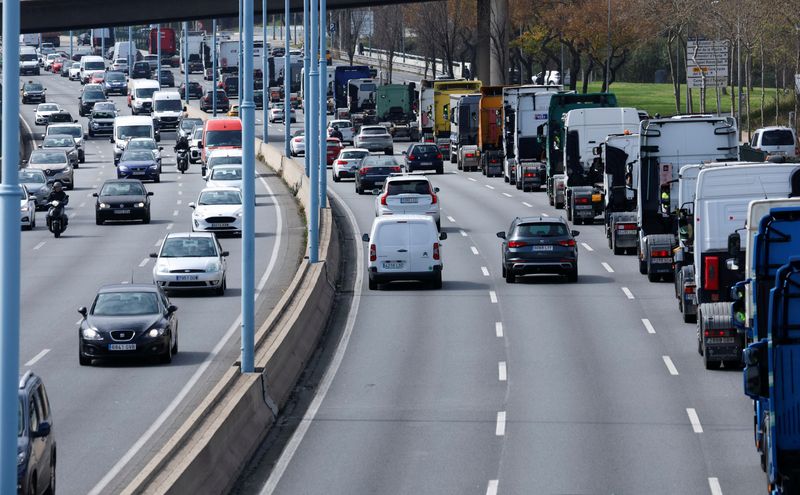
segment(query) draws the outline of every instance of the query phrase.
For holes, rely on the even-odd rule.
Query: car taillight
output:
[[[440,153],[439,152],[436,156],[437,159],[442,159],[443,157],[444,156]]]
[[[582,197],[580,198],[576,198],[575,202],[578,204],[587,204],[590,202],[589,199],[590,198]]]
[[[706,258],[704,270],[704,287],[708,290],[719,290],[719,258],[716,256],[710,256]]]
[[[564,185],[563,183],[559,183],[557,186],[558,191],[559,190],[563,190],[565,186]]]
[[[336,160],[335,164],[336,163],[338,165],[346,165],[347,163],[347,161],[345,160]]]
[[[376,252],[376,246],[375,244],[371,244],[370,246],[370,250],[369,254],[370,258],[370,261],[376,261],[377,257]]]
[[[359,170],[359,174],[362,176],[365,176],[367,173],[368,169],[364,167],[363,167]]]
[[[490,159],[489,162],[492,163],[498,163],[498,160],[496,159]]]
[[[393,166],[392,168],[391,166],[391,171],[395,173],[399,173],[403,171],[402,170],[400,166]]]
[[[439,245],[438,243],[434,243],[433,246],[433,259],[435,260],[439,260],[440,258]]]
[[[387,205],[387,199],[388,193],[385,194],[380,197],[380,201],[381,205]]]
[[[695,291],[695,286],[693,285],[686,285],[684,288],[684,293],[687,294],[693,294]]]
[[[408,156],[409,160],[416,160],[416,156],[412,154]]]
[[[634,230],[636,229],[636,225],[634,224],[616,224],[616,229],[619,230]]]
[[[475,154],[473,153],[465,153],[465,158],[474,158],[475,156]]]
[[[523,175],[526,177],[532,177],[535,175],[532,173],[528,172]]]
[[[656,257],[665,258],[670,256],[670,251],[666,250],[652,250],[651,253],[651,257]]]
[[[558,242],[560,246],[569,247],[574,247],[576,246],[576,242],[573,238],[568,240],[563,240]]]
[[[731,329],[715,329],[713,330],[705,330],[704,332],[704,336],[707,337],[723,337],[727,336],[731,333]]]
[[[436,204],[438,201],[437,195],[433,193],[431,193],[431,204]]]
[[[508,247],[511,248],[517,248],[525,246],[529,244],[523,241],[509,241],[508,243]]]

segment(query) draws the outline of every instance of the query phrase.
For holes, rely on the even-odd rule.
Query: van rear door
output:
[[[409,246],[409,222],[404,220],[398,220],[379,224],[374,242],[376,246],[377,264],[377,269],[379,273],[398,273],[410,271],[409,264],[410,249]]]
[[[434,223],[420,220],[409,222],[409,272],[432,272],[434,264],[434,244],[438,244],[437,230]]]

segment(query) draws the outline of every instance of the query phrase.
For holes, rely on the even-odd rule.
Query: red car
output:
[[[65,63],[65,59],[61,58],[54,60],[51,66],[51,72],[55,74],[60,73],[64,63]]]
[[[343,148],[341,141],[337,138],[332,138],[328,137],[327,140],[327,166],[332,166],[334,161],[338,156],[340,152]]]
[[[104,81],[105,75],[103,72],[97,71],[92,74],[89,82],[93,84],[102,84]]]

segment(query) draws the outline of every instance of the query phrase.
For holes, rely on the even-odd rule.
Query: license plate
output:
[[[135,175],[145,175],[145,172],[143,171],[133,171],[132,174]]]
[[[705,341],[708,344],[733,344],[735,340],[734,337],[718,337],[716,338],[706,338]]]
[[[577,205],[574,207],[578,210],[587,210],[592,208],[592,205]]]
[[[119,210],[114,210],[114,213],[117,214],[130,214],[130,210],[128,209],[117,209]]]
[[[432,166],[433,164],[434,163],[429,161],[427,162],[421,162],[421,166]]]
[[[199,279],[199,275],[177,275],[176,277],[176,281],[195,281]]]
[[[383,262],[383,268],[392,270],[393,269],[401,269],[403,266],[403,262]]]
[[[654,264],[665,264],[672,263],[672,259],[670,258],[654,258],[650,261]]]
[[[108,349],[112,351],[125,351],[136,350],[136,344],[109,344]]]
[[[414,197],[402,197],[404,198],[400,198],[401,205],[402,204],[416,204],[418,201],[418,199]]]
[[[535,245],[533,246],[532,247],[532,251],[552,251],[554,246],[550,245]]]
[[[618,235],[627,236],[632,236],[636,234],[637,234],[636,230],[630,229],[627,229],[623,230],[618,230],[617,233]]]
[[[226,227],[230,224],[224,223],[212,223],[211,226],[213,228],[221,228]]]

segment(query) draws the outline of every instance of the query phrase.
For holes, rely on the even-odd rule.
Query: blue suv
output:
[[[17,493],[24,495],[38,495],[42,493],[55,494],[56,474],[56,446],[51,409],[43,381],[31,371],[27,371],[19,381],[18,426],[18,470]]]

